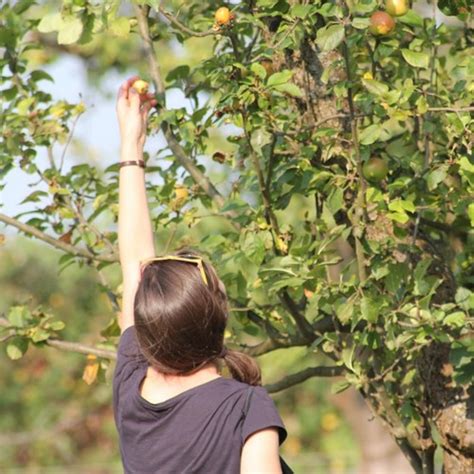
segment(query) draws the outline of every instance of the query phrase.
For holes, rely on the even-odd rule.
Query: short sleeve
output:
[[[114,379],[117,384],[122,379],[127,379],[137,368],[142,367],[148,363],[139,348],[135,327],[130,325],[121,335],[117,352],[117,361],[114,375]]]
[[[281,445],[287,436],[287,432],[281,418],[273,401],[266,390],[262,387],[253,387],[251,390],[253,391],[247,413],[242,426],[242,443],[244,443],[250,435],[263,429],[274,427],[278,429],[279,435],[279,441]]]

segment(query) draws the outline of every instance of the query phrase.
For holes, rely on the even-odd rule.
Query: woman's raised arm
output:
[[[119,251],[123,280],[123,290],[122,313],[119,319],[119,324],[122,332],[128,327],[134,325],[133,310],[133,303],[140,277],[140,261],[155,255],[154,240],[146,195],[144,168],[136,165],[120,167],[119,184],[119,203],[118,236]],[[117,101],[117,113],[119,124],[121,140],[120,161],[143,161],[143,149],[146,137],[147,118],[150,108],[157,103],[152,94],[139,94],[131,85],[139,78],[135,76],[123,83],[119,90]]]

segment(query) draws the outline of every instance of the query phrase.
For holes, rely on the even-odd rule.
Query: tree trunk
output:
[[[474,474],[474,386],[456,386],[451,377],[453,368],[449,361],[449,346],[444,344],[436,343],[425,349],[421,361],[420,373],[423,377],[425,382],[428,403],[432,411],[432,418],[441,437],[441,446],[444,452],[443,472],[447,474]]]
[[[374,418],[362,397],[352,387],[344,392],[333,396],[331,400],[343,413],[345,418],[350,425],[355,438],[360,448],[361,454],[361,463],[356,474],[412,474],[413,470],[393,439],[379,420]]]

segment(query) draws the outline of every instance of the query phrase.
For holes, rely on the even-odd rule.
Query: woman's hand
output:
[[[116,107],[119,124],[122,146],[133,147],[138,151],[142,151],[146,139],[147,121],[148,113],[151,107],[156,105],[157,102],[152,93],[139,94],[131,85],[140,77],[134,76],[123,83],[120,88],[118,94]]]

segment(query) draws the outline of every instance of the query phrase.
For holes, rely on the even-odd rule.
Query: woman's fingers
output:
[[[138,112],[140,108],[141,99],[139,94],[134,88],[130,88],[129,91],[129,100],[130,108]]]
[[[118,94],[118,99],[129,99],[129,91],[136,80],[140,78],[138,77],[140,76],[134,75],[122,83],[119,89]]]
[[[126,82],[128,86],[127,88],[130,89],[132,87],[133,83],[139,79],[139,76],[137,75],[133,75],[135,76],[131,76]]]
[[[146,122],[147,120],[148,113],[151,108],[157,105],[157,100],[153,98],[146,101],[142,103],[141,110],[140,110],[143,121]]]

